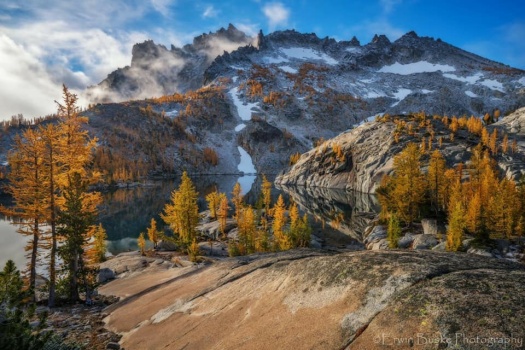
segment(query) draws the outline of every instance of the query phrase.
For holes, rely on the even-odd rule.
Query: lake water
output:
[[[377,200],[372,196],[333,190],[282,187],[271,191],[274,201],[281,192],[285,195],[286,202],[293,200],[299,205],[300,209],[310,215],[314,234],[320,237],[325,244],[336,246],[352,245],[360,241],[360,234],[369,221],[370,213],[378,210]],[[103,194],[105,200],[100,208],[99,219],[108,234],[108,251],[113,254],[137,249],[137,238],[141,232],[145,232],[152,217],[162,224],[160,216],[164,206],[170,199],[171,192],[178,187],[178,180],[147,183],[145,186],[117,190]],[[230,195],[235,182],[240,181],[247,203],[254,204],[260,191],[262,181],[260,177],[252,176],[201,176],[192,178],[200,195],[199,206],[201,210],[206,209],[205,196],[216,188]],[[13,259],[21,270],[26,264],[24,248],[26,241],[25,237],[16,232],[17,227],[10,224],[8,218],[0,217],[0,267],[9,259]]]

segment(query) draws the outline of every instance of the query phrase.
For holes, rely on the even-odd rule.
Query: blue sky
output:
[[[234,1],[144,0],[29,0],[21,1],[1,0],[0,5],[0,105],[0,120],[22,112],[27,118],[54,112],[54,100],[60,98],[60,84],[65,83],[79,93],[87,86],[100,82],[112,70],[130,64],[132,44],[148,39],[168,46],[172,44],[180,46],[191,41],[194,36],[224,27],[231,23],[249,34],[254,34],[261,28],[264,33],[284,29],[295,29],[301,32],[314,32],[321,37],[329,36],[339,40],[348,40],[354,35],[365,45],[376,34],[385,34],[393,41],[412,29],[420,35],[439,38],[458,47],[515,67],[525,69],[525,3],[515,0],[488,1],[484,0],[429,1],[419,0],[317,1],[272,1],[256,0]]]

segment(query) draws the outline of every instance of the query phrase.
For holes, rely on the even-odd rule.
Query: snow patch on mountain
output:
[[[398,100],[399,101],[391,105],[391,107],[393,107],[397,105],[404,99],[413,92],[411,91],[413,90],[403,88],[399,88],[397,92],[394,93],[394,98]]]
[[[467,90],[466,92],[465,90],[465,94],[470,97],[473,98],[477,98],[478,96],[478,95],[471,91]]]
[[[423,89],[420,91],[424,94],[429,94],[435,92],[432,90]]]
[[[244,104],[240,99],[238,95],[238,88],[237,87],[233,88],[228,92],[231,96],[240,118],[245,121],[249,121],[251,119],[251,115],[254,107],[255,109],[258,105],[258,103],[248,103]]]
[[[237,132],[241,131],[242,130],[246,127],[246,124],[242,123],[244,124],[240,124],[236,126],[234,130]]]
[[[290,61],[286,58],[281,56],[275,57],[271,56],[267,56],[263,58],[263,61],[268,64],[274,64],[287,63]]]
[[[281,50],[287,57],[303,60],[321,60],[330,65],[335,65],[339,62],[328,55],[324,53],[318,52],[312,49],[308,48],[295,47],[293,48],[286,48]]]
[[[479,83],[493,90],[504,92],[505,91],[503,85],[503,84],[496,80],[490,79],[486,79]]]
[[[468,83],[470,84],[474,84],[482,78],[483,78],[483,74],[481,73],[480,73],[473,74],[475,75],[464,77],[460,77],[454,74],[443,74],[444,77],[462,82]]]
[[[357,47],[348,47],[350,48],[346,48],[345,51],[352,53],[360,53],[362,51],[361,48]]]
[[[525,86],[525,77],[521,77],[523,78],[520,78],[517,82],[523,86]]]
[[[380,91],[374,90],[368,90],[368,91],[364,97],[369,99],[372,98],[386,97],[387,95],[384,93]]]
[[[165,116],[166,116],[173,119],[178,116],[179,112],[178,110],[174,110],[166,112],[165,111]]]
[[[277,64],[286,63],[290,62],[290,59],[303,60],[313,60],[322,61],[329,65],[335,65],[339,62],[327,54],[309,48],[293,47],[291,48],[283,48],[277,51],[276,55],[270,56],[265,56],[263,59],[264,62],[270,64]]]
[[[297,69],[293,68],[289,66],[280,66],[279,68],[283,71],[290,73],[295,74],[298,72]]]
[[[416,62],[407,64],[401,64],[397,62],[392,65],[383,67],[377,72],[384,73],[390,73],[402,75],[407,75],[421,73],[429,73],[438,71],[447,72],[456,71],[455,67],[449,65],[443,64],[433,64],[429,62],[425,61]]]

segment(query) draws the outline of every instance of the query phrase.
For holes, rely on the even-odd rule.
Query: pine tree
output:
[[[221,235],[224,236],[225,234],[226,223],[228,216],[229,209],[230,209],[228,205],[228,200],[225,194],[221,197],[221,198],[219,207],[217,215],[218,215],[219,224]]]
[[[106,261],[107,246],[106,245],[107,235],[106,231],[101,224],[92,226],[91,231],[92,229],[90,236],[93,237],[93,243],[91,247],[88,251],[88,260],[89,264],[94,265]]]
[[[503,139],[501,149],[502,147],[502,153],[505,154],[508,152],[509,141],[508,140],[508,136],[509,135],[505,134]]]
[[[239,246],[239,250],[241,255],[250,254],[255,252],[255,240],[256,226],[255,213],[251,206],[248,206],[241,209],[239,213],[238,224]]]
[[[446,179],[445,176],[446,166],[445,161],[441,153],[436,149],[431,155],[427,174],[427,178],[431,201],[431,205],[435,208],[436,214],[438,210],[445,209],[440,205],[443,201],[445,187],[444,183]]]
[[[141,232],[138,238],[137,243],[138,246],[141,254],[142,255],[144,256],[145,254],[145,250],[146,242],[145,237],[143,232]]]
[[[166,204],[161,217],[170,227],[179,238],[182,244],[188,246],[196,236],[196,232],[195,227],[197,226],[199,218],[198,211],[198,206],[197,202],[198,194],[191,180],[188,176],[186,172],[183,172],[181,183],[178,190],[172,192],[171,199],[171,203]]]
[[[79,173],[75,173],[70,176],[68,186],[64,190],[62,194],[64,201],[63,208],[60,209],[57,216],[57,222],[58,226],[57,231],[58,235],[64,239],[63,244],[59,247],[58,252],[65,265],[65,278],[68,284],[69,300],[73,302],[79,300],[79,284],[78,277],[84,273],[84,249],[88,241],[91,228],[95,223],[97,216],[97,206],[101,201],[98,193],[87,193],[88,183],[83,181]]]
[[[398,241],[401,236],[401,229],[400,225],[399,220],[395,214],[391,214],[388,225],[387,233],[387,237],[390,249],[391,248],[397,248],[398,246]]]
[[[446,249],[449,251],[457,251],[461,247],[464,228],[465,228],[465,212],[462,203],[456,202],[454,207],[449,218],[449,227],[447,233],[447,238]]]
[[[265,175],[263,175],[262,184],[263,204],[264,204],[265,212],[266,215],[269,216],[270,207],[271,203],[271,190],[272,186],[271,182],[268,181]]]
[[[157,227],[157,223],[155,219],[153,217],[150,222],[150,226],[147,228],[147,232],[148,238],[153,244],[154,249],[157,248],[158,240],[159,242],[159,232]]]
[[[50,253],[49,254],[50,259],[49,264],[49,288],[48,307],[54,307],[56,295],[56,281],[57,277],[56,266],[57,251],[58,245],[57,223],[60,198],[60,190],[58,178],[64,171],[64,164],[59,160],[64,153],[63,133],[60,127],[50,124],[44,127],[41,126],[39,130],[45,143],[45,150],[43,158],[46,168],[47,185],[48,203],[47,215],[46,220],[50,228],[49,246]]]
[[[394,175],[392,179],[394,182],[394,187],[391,196],[395,199],[396,212],[402,221],[409,224],[416,220],[419,215],[419,206],[424,202],[424,194],[426,190],[425,185],[425,180],[420,168],[420,160],[421,154],[417,145],[413,143],[409,143],[405,149],[394,158]]]
[[[208,208],[210,212],[210,216],[213,220],[217,218],[217,213],[220,203],[220,195],[217,190],[216,188],[214,191],[210,193],[206,196],[206,200],[208,204]]]
[[[30,291],[35,289],[37,259],[38,255],[38,249],[41,244],[42,229],[47,217],[48,202],[46,173],[43,161],[43,157],[45,145],[38,133],[29,128],[21,137],[16,137],[13,149],[8,155],[8,161],[12,169],[8,176],[9,182],[6,188],[7,192],[11,194],[15,204],[13,209],[0,207],[0,211],[6,215],[18,217],[22,220],[14,222],[20,226],[17,232],[31,237],[26,246],[26,251],[31,251],[28,266]]]
[[[243,200],[241,184],[238,182],[234,185],[234,187],[232,191],[232,200],[235,212],[235,220],[238,220],[239,215],[240,211],[243,206]]]
[[[278,199],[273,209],[273,220],[272,227],[274,238],[274,245],[276,250],[286,250],[290,248],[290,241],[284,230],[287,221],[286,214],[286,209],[282,195],[279,195]]]

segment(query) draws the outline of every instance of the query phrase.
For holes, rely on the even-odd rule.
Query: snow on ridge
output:
[[[429,73],[438,71],[447,72],[456,71],[455,67],[449,65],[433,64],[429,62],[425,61],[416,62],[407,64],[401,64],[397,62],[392,65],[383,67],[377,72],[384,73],[390,73],[402,75],[407,75],[419,73]]]
[[[321,60],[330,65],[335,65],[339,63],[330,56],[324,53],[319,52],[309,48],[294,47],[292,48],[286,48],[280,49],[284,54],[290,58],[294,58],[303,60],[307,60],[311,59],[316,60]]]
[[[357,53],[361,52],[361,48],[357,47],[349,47],[344,50],[351,53]]]
[[[472,76],[464,77],[460,77],[454,74],[443,74],[444,77],[455,80],[468,83],[470,84],[474,84],[475,83],[483,77],[483,74],[478,72]]]
[[[237,132],[241,131],[242,130],[246,127],[246,124],[242,123],[242,124],[237,125],[234,130]]]
[[[174,110],[166,112],[165,111],[165,116],[169,117],[170,118],[174,118],[178,116],[179,112],[180,111]]]
[[[420,91],[424,94],[429,94],[435,92],[432,90],[423,89]]]
[[[270,64],[277,64],[286,63],[290,62],[290,59],[307,60],[319,60],[324,62],[329,65],[337,65],[339,62],[327,54],[318,51],[310,48],[293,47],[291,48],[282,48],[278,50],[276,54],[266,56],[262,58],[265,63]]]
[[[523,86],[525,86],[525,77],[521,77],[523,78],[520,78],[517,82]]]
[[[298,72],[297,69],[293,68],[289,66],[280,66],[279,69],[288,73],[296,74]]]
[[[475,98],[479,96],[473,92],[469,90],[467,90],[466,92],[465,90],[465,94],[470,97],[473,98]]]
[[[413,92],[411,91],[413,90],[403,88],[399,88],[397,92],[394,93],[394,98],[398,100],[399,101],[391,105],[391,107],[393,107],[397,105],[404,99]]]
[[[369,99],[372,98],[386,97],[386,93],[385,95],[383,92],[375,90],[368,90],[366,94],[364,97]]]
[[[479,83],[479,84],[483,85],[493,90],[503,92],[505,91],[503,85],[503,84],[496,80],[490,79],[486,79]]]
[[[269,56],[267,56],[263,58],[263,61],[268,64],[275,64],[286,63],[290,61],[286,58],[281,56],[275,57]]]
[[[243,102],[239,99],[238,94],[238,89],[239,88],[235,87],[228,91],[231,96],[235,106],[237,108],[238,114],[241,119],[245,121],[247,121],[251,120],[252,109],[258,106],[258,103],[251,103],[243,104]]]

